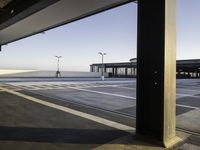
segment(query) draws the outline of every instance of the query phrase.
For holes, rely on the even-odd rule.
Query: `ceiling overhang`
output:
[[[4,45],[15,41],[35,34],[44,32],[45,31],[65,24],[84,18],[106,10],[125,4],[135,0],[38,0],[28,0],[33,2],[30,6],[28,5],[21,10],[15,15],[0,23],[0,45]],[[12,3],[10,0],[0,0],[1,1],[5,1]],[[6,4],[5,7],[6,7],[10,4]],[[12,9],[8,12],[13,12]]]
[[[5,5],[7,5],[13,0],[0,0],[0,8],[3,8],[7,6]]]

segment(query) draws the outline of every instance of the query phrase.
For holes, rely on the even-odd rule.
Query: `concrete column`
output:
[[[115,69],[115,77],[117,77],[117,66]]]
[[[127,77],[128,74],[127,73],[128,71],[126,67],[125,70],[125,76]]]
[[[135,76],[137,76],[137,68],[135,68]]]
[[[112,69],[112,77],[114,77],[114,66]]]
[[[98,72],[98,66],[95,66],[95,72]]]
[[[105,64],[104,67],[104,72],[108,72],[105,70],[107,69]]]
[[[138,0],[138,37],[137,60],[137,104],[136,131],[136,135],[143,137],[148,138],[155,141],[155,143],[159,143],[165,147],[169,147],[176,140],[175,127],[176,119],[175,121],[176,87],[176,0],[153,0],[155,1],[147,0]]]
[[[93,72],[93,65],[90,65],[90,72]]]
[[[133,76],[133,68],[131,66],[130,70],[131,68],[131,76]]]
[[[188,72],[188,76],[191,76],[190,72]]]
[[[133,68],[131,68],[131,76],[133,76]]]
[[[180,75],[180,71],[178,69],[177,71],[177,75]]]

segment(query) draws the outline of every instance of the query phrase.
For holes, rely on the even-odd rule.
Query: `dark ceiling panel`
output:
[[[12,13],[19,13],[12,17],[8,15],[7,18],[1,17],[0,26],[0,45],[4,45],[13,42],[42,32],[56,27],[70,23],[101,12],[133,1],[135,0],[16,0],[13,8],[17,8],[18,5],[22,8],[19,8]],[[11,3],[5,7],[7,8],[10,7],[8,12],[13,10],[11,8]],[[51,1],[55,3],[46,5],[45,4]],[[18,3],[23,1],[27,4]]]
[[[0,8],[3,8],[11,2],[13,0],[0,0]]]
[[[59,0],[14,0],[11,2],[5,7],[0,12],[0,30],[7,27],[8,26],[15,23],[15,22],[19,21],[24,18],[27,17],[32,14],[54,3],[58,1]]]

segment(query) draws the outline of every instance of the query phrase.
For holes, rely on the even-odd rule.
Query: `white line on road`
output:
[[[200,109],[199,107],[195,107],[186,105],[176,104],[176,106],[184,107],[187,108],[196,109]]]
[[[99,117],[89,114],[83,112],[68,108],[68,107],[61,106],[53,103],[48,102],[44,100],[38,99],[24,94],[11,90],[1,87],[0,88],[0,89],[5,91],[7,92],[15,95],[26,99],[40,104],[43,105],[59,110],[65,112],[81,117],[98,123],[114,128],[127,132],[132,134],[135,130],[135,128],[122,124],[109,120]]]
[[[175,94],[180,96],[189,97],[200,98],[200,96],[196,96],[187,94]]]
[[[83,91],[94,93],[96,93],[106,95],[120,97],[128,99],[131,99],[136,100],[136,98],[134,97],[127,96],[118,94],[114,94],[110,93],[97,91],[85,89],[83,89],[72,87],[67,87],[69,88],[78,90]]]
[[[136,100],[136,97],[132,97],[123,95],[110,93],[97,91],[87,89],[83,89],[83,86],[82,88],[80,87],[81,88],[67,86],[67,88],[69,88],[82,91],[88,92],[101,94],[106,95],[119,97],[129,99]],[[196,109],[200,109],[199,107],[195,107],[186,105],[176,104],[178,106],[188,108]],[[176,95],[184,96],[191,97],[200,98],[200,96],[196,96],[185,94],[179,94],[177,93]],[[114,87],[117,85],[113,85]],[[116,86],[120,88],[122,87]]]
[[[109,93],[96,91],[86,89],[82,89],[71,87],[67,87],[69,88],[76,89],[77,90],[89,92],[101,94],[115,96],[125,98],[137,100],[136,99],[135,97],[131,97],[117,94],[113,94]],[[185,107],[186,108],[199,109],[199,107],[195,107],[186,105],[176,104],[176,106]]]

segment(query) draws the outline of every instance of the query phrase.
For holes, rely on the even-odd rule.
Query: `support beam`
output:
[[[129,69],[125,68],[125,77],[129,76],[128,75],[128,70]]]
[[[135,68],[135,76],[137,76],[137,68]]]
[[[105,63],[104,66],[104,72],[106,73],[107,72],[106,69],[107,69]]]
[[[176,0],[161,0],[157,1],[143,0],[138,0],[138,34],[137,63],[137,112],[136,135],[152,139],[164,146],[169,147],[176,140],[175,127],[176,119],[175,121],[176,87],[176,20]]]
[[[118,70],[116,66],[115,71],[115,77],[118,77],[118,71],[116,70]]]
[[[90,72],[92,72],[92,65],[90,65]]]
[[[112,69],[112,76],[113,78],[115,74],[114,71],[114,66]]]
[[[133,69],[133,75],[136,76],[135,67]]]

